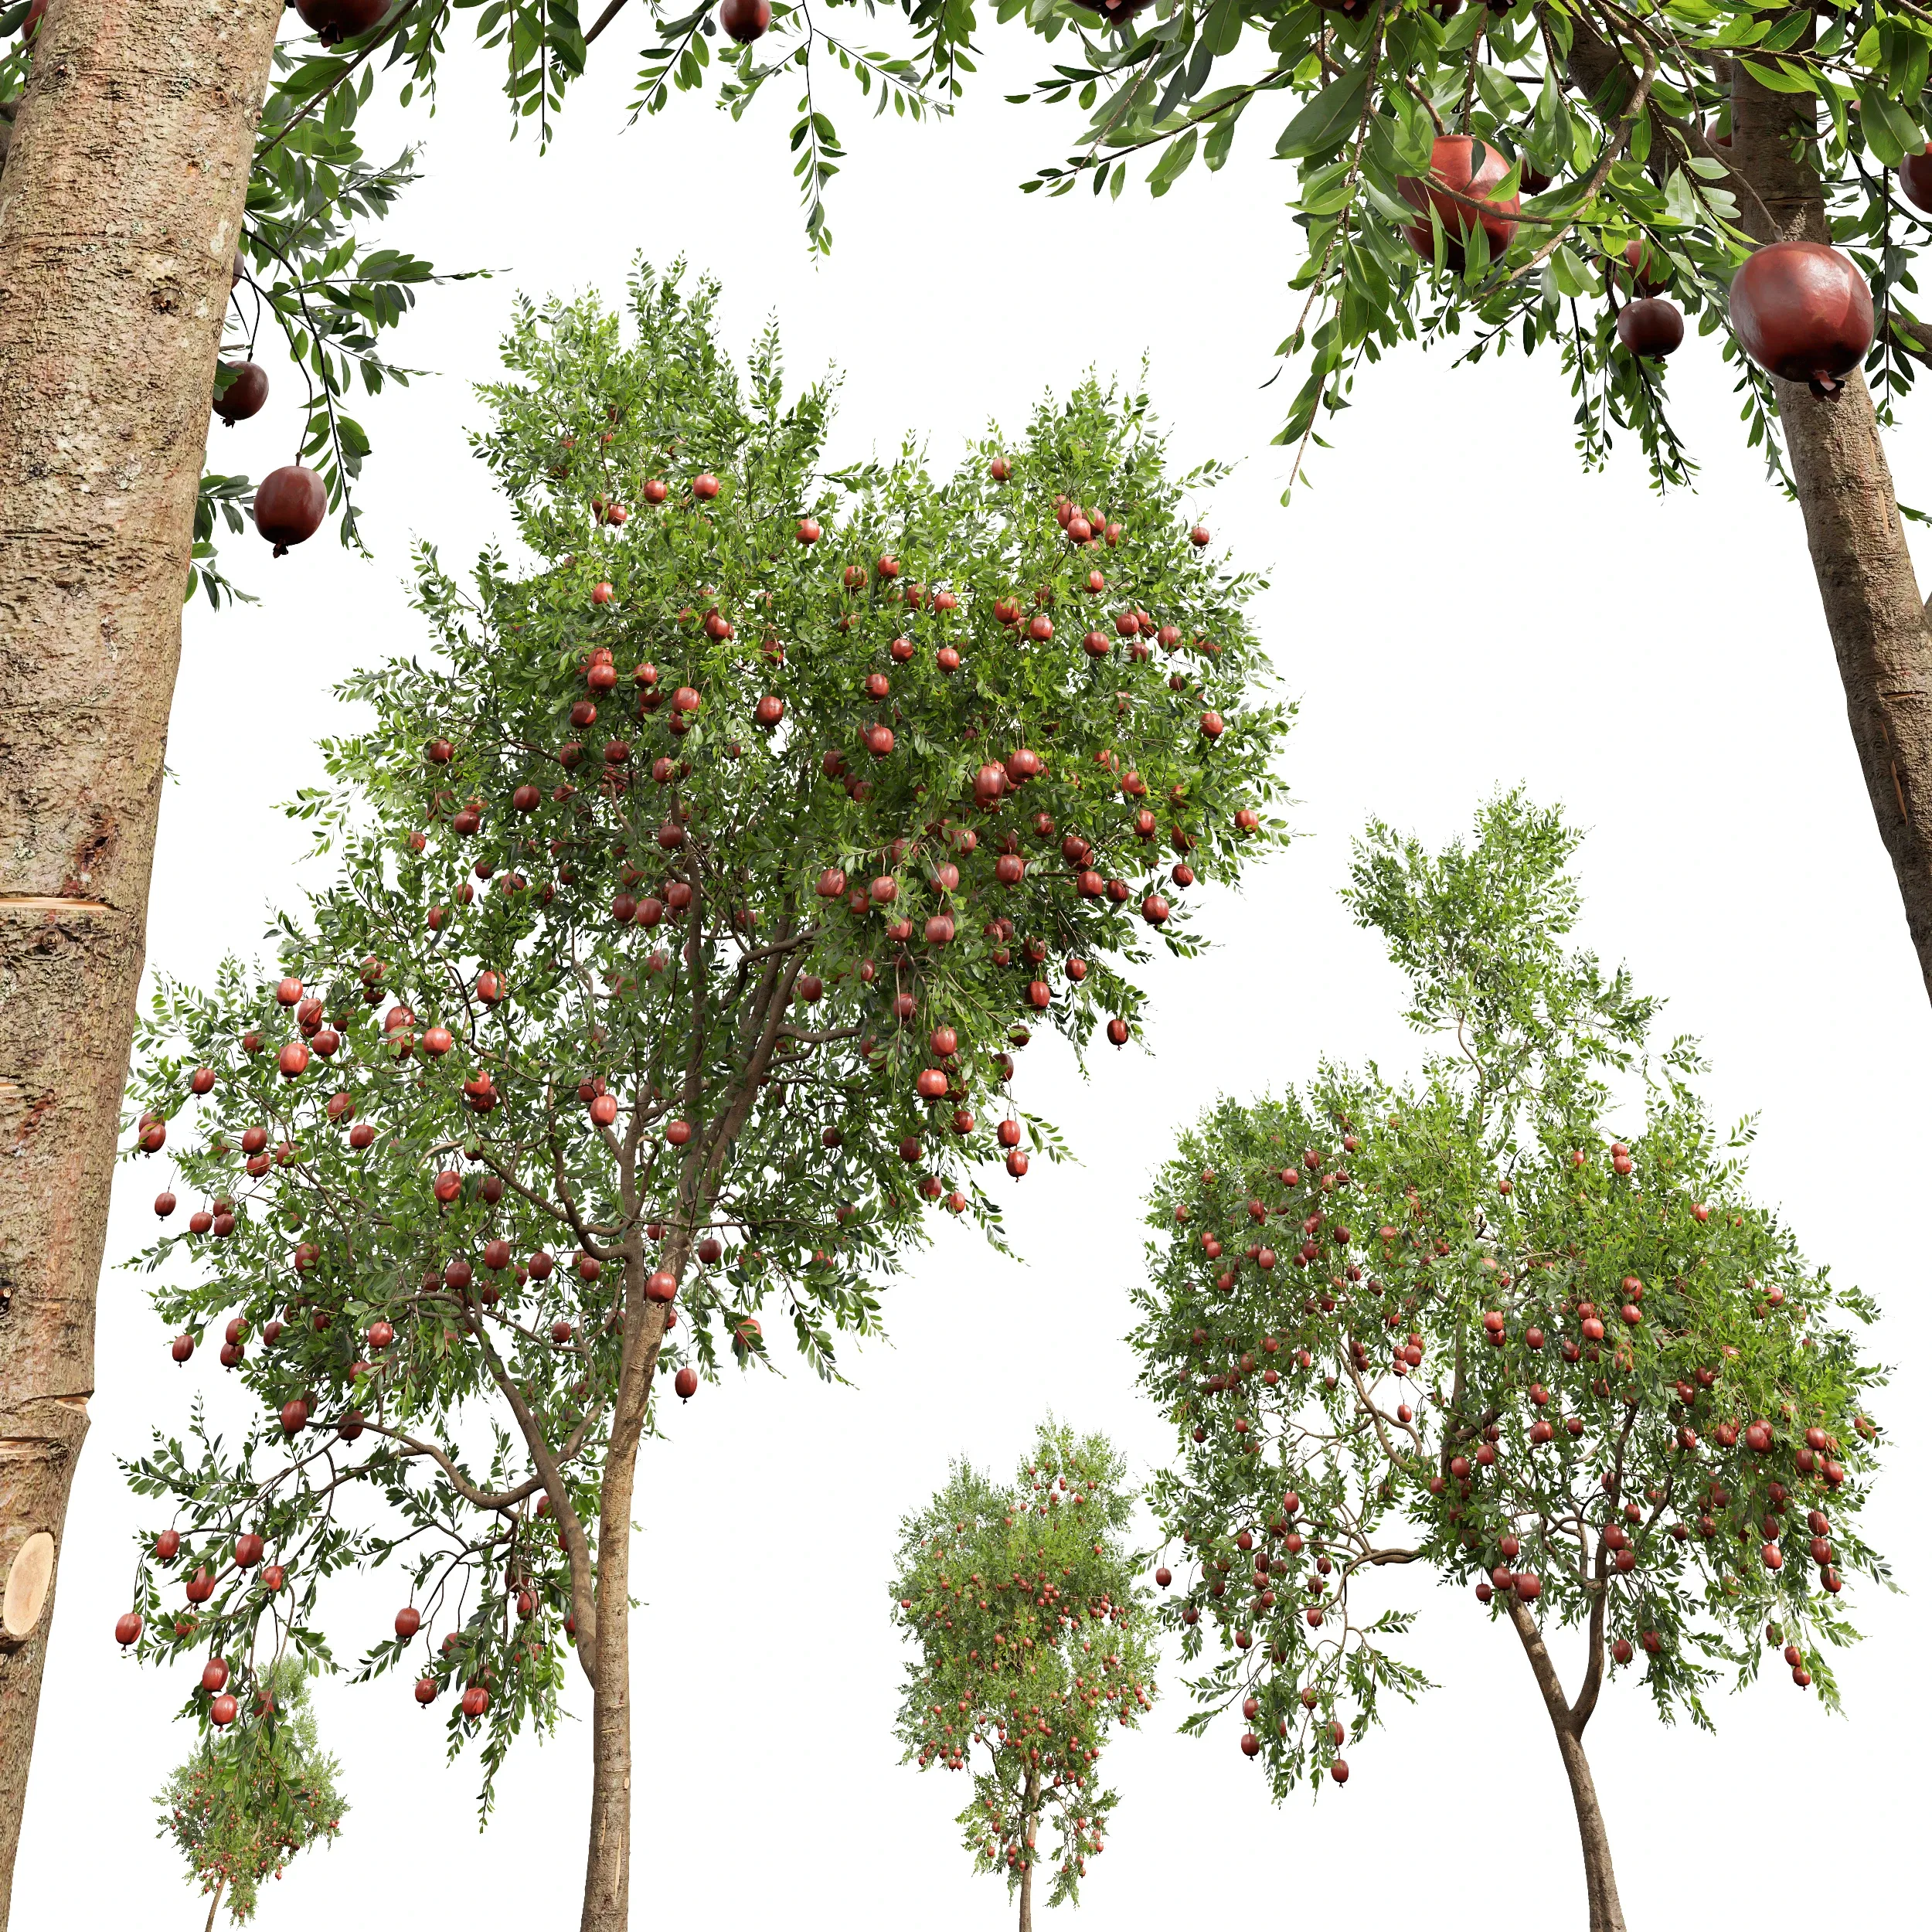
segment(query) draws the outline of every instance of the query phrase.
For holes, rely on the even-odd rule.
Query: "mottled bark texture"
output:
[[[0,1577],[38,1536],[53,1539],[56,1560],[29,1627],[0,1628],[0,1927],[5,1923],[68,1498],[91,1395],[94,1314],[117,1127],[135,1008],[163,757],[215,362],[281,0],[51,0],[0,175]]]

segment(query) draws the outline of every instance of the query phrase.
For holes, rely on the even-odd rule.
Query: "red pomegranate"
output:
[[[1631,355],[1641,358],[1666,357],[1681,345],[1684,335],[1684,317],[1674,303],[1662,298],[1651,297],[1631,301],[1619,311],[1615,330],[1624,346]]]
[[[1464,266],[1464,243],[1480,223],[1492,260],[1506,251],[1516,231],[1519,198],[1513,196],[1506,201],[1493,200],[1487,192],[1509,174],[1512,165],[1498,149],[1467,136],[1442,136],[1434,141],[1428,181],[1407,176],[1398,178],[1397,188],[1404,199],[1425,215],[1433,208],[1445,232],[1444,262],[1451,270],[1460,272]],[[1427,220],[1404,229],[1405,238],[1424,260],[1434,261],[1434,246],[1432,225]],[[1467,205],[1471,200],[1483,203],[1480,210]]]
[[[1858,366],[1873,340],[1874,311],[1869,286],[1849,258],[1825,244],[1808,241],[1783,241],[1760,248],[1747,259],[1733,278],[1730,293],[1731,320],[1739,340],[1752,359],[1775,377],[1808,383],[1816,395],[1832,396],[1842,386],[1842,379]]]
[[[327,490],[319,474],[298,464],[279,468],[262,479],[255,492],[253,512],[260,533],[274,546],[274,555],[281,556],[291,546],[304,542],[320,528],[327,509]]]
[[[767,0],[722,0],[718,15],[719,23],[730,37],[741,43],[749,43],[761,38],[770,25],[770,9]]]
[[[223,366],[233,379],[213,398],[213,408],[229,425],[253,417],[263,407],[267,398],[269,386],[266,371],[250,360]]]
[[[1905,198],[1922,210],[1932,212],[1932,144],[1920,153],[1906,157],[1898,172],[1899,185]]]
[[[143,1618],[138,1614],[131,1611],[123,1614],[117,1619],[115,1628],[115,1641],[124,1648],[138,1641],[143,1627]]]
[[[675,1392],[682,1400],[688,1401],[696,1393],[698,1386],[698,1376],[695,1369],[688,1366],[679,1369],[675,1376],[674,1384]]]
[[[389,9],[392,0],[295,0],[298,14],[325,45],[334,45],[340,40],[362,34],[377,25]]]

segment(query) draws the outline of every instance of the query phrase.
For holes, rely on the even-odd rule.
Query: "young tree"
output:
[[[713,338],[714,292],[638,275],[632,341],[592,303],[519,311],[478,449],[504,485],[532,570],[485,551],[467,588],[423,553],[417,591],[440,655],[390,661],[345,687],[372,710],[368,730],[327,750],[340,790],[302,799],[341,875],[281,931],[280,977],[230,968],[204,992],[165,985],[140,1040],[138,1148],[154,1151],[189,1127],[179,1172],[202,1203],[180,1232],[170,1186],[150,1265],[182,1260],[155,1295],[186,1360],[207,1331],[267,1420],[231,1448],[195,1422],[133,1470],[138,1488],[172,1498],[178,1531],[143,1552],[144,1655],[323,1653],[322,1584],[344,1565],[403,1560],[410,1600],[363,1675],[411,1665],[424,1704],[451,1692],[450,1747],[481,1737],[485,1791],[515,1732],[553,1723],[570,1638],[593,1693],[594,1794],[583,1925],[605,1932],[627,1923],[630,1794],[629,1530],[641,1443],[660,1427],[659,1369],[688,1400],[724,1362],[765,1362],[760,1314],[787,1319],[802,1357],[830,1376],[833,1330],[875,1328],[878,1285],[940,1205],[998,1235],[998,1209],[975,1177],[992,1160],[1019,1177],[1053,1135],[1017,1109],[1008,1086],[1032,1025],[1127,1041],[1149,938],[1185,957],[1199,944],[1180,892],[1284,835],[1263,814],[1289,713],[1260,697],[1260,655],[1241,614],[1253,580],[1223,571],[1183,503],[1216,470],[1171,479],[1144,400],[1089,385],[941,483],[912,454],[820,475],[828,389],[784,400],[774,337],[760,340],[744,387]]]
[[[973,1797],[958,1818],[977,1871],[1002,1872],[1018,1899],[1020,1932],[1030,1932],[1039,1829],[1049,1819],[1060,1841],[1049,1904],[1077,1898],[1088,1858],[1101,1852],[1117,1792],[1096,1788],[1099,1755],[1115,1724],[1134,1726],[1156,1695],[1151,1594],[1134,1580],[1134,1561],[1124,1540],[1134,1505],[1124,1461],[1101,1434],[1083,1436],[1049,1420],[1009,1487],[961,1461],[923,1512],[905,1519],[893,1590],[897,1621],[919,1645],[920,1657],[909,1665],[897,1729],[907,1762],[972,1772]]]
[[[1359,369],[1402,339],[1454,345],[1461,359],[1553,347],[1572,378],[1580,453],[1600,464],[1617,430],[1635,431],[1659,487],[1687,481],[1694,468],[1669,423],[1662,361],[1683,339],[1685,311],[1734,373],[1750,441],[1800,505],[1872,809],[1897,876],[1910,932],[1932,992],[1932,638],[1879,436],[1932,344],[1910,305],[1932,199],[1927,62],[1932,26],[1910,0],[1832,13],[1720,0],[1633,11],[1610,1],[1495,0],[1464,7],[1459,0],[1234,0],[1151,11],[1151,0],[1085,7],[998,2],[1052,38],[1073,26],[1083,44],[1039,89],[1093,111],[1080,151],[1029,186],[1119,188],[1138,161],[1158,196],[1199,155],[1218,168],[1250,108],[1278,98],[1277,155],[1299,164],[1298,218],[1307,244],[1282,355],[1307,362],[1280,439],[1304,451],[1322,413],[1342,406]]]
[[[208,1932],[225,1897],[232,1922],[240,1924],[253,1918],[262,1880],[277,1877],[298,1853],[318,1841],[332,1840],[349,1807],[335,1783],[340,1767],[320,1750],[308,1683],[315,1668],[283,1658],[266,1665],[259,1675],[258,1722],[227,1736],[204,1741],[172,1776],[157,1801],[162,1811],[161,1833],[175,1840],[201,1891],[210,1895]]]
[[[1424,1680],[1389,1650],[1414,1613],[1375,1606],[1374,1577],[1384,1566],[1421,1563],[1475,1591],[1517,1634],[1546,1707],[1579,1819],[1592,1932],[1623,1927],[1607,1838],[1583,1740],[1607,1678],[1635,1672],[1662,1716],[1709,1723],[1704,1696],[1724,1665],[1750,1682],[1769,1642],[1799,1685],[1837,1701],[1825,1649],[1853,1638],[1838,1601],[1843,1572],[1886,1573],[1857,1530],[1876,1432],[1862,1405],[1880,1375],[1861,1359],[1845,1319],[1869,1320],[1870,1303],[1806,1265],[1790,1232],[1744,1192],[1744,1130],[1720,1138],[1691,1083],[1697,1062],[1682,1039],[1645,1066],[1641,1095],[1609,1090],[1643,1049],[1655,1006],[1565,941],[1578,909],[1567,863],[1577,840],[1559,816],[1508,794],[1481,811],[1474,842],[1431,855],[1376,824],[1358,849],[1351,903],[1412,981],[1412,1023],[1454,1041],[1407,1085],[1326,1063],[1303,1093],[1215,1109],[1182,1139],[1153,1195],[1150,1285],[1141,1293],[1142,1383],[1177,1423],[1183,1461],[1157,1481],[1155,1502],[1186,1559],[1170,1611],[1195,1658],[1211,1634],[1219,1651],[1195,1682],[1196,1731],[1236,1702],[1278,1797],[1303,1776],[1347,1780],[1346,1733],[1377,1722],[1386,1693],[1413,1696]],[[1546,1634],[1580,1628],[1583,1672],[1573,1696],[1557,1675]]]
[[[185,587],[227,595],[215,539],[252,508],[262,535],[284,545],[313,534],[332,505],[345,541],[356,540],[349,487],[369,446],[351,398],[405,378],[380,345],[433,273],[427,262],[366,239],[413,175],[413,154],[372,161],[355,131],[379,73],[397,87],[397,104],[427,117],[440,58],[466,11],[486,49],[502,48],[510,112],[544,141],[592,43],[620,19],[616,0],[586,32],[573,0],[512,0],[478,9],[438,0],[18,0],[0,10],[0,579],[8,587],[0,692],[0,1304],[9,1310],[10,1345],[0,1359],[0,1434],[14,1446],[0,1475],[0,1571],[18,1616],[0,1630],[0,1926],[5,1923],[68,1495],[92,1392],[92,1337],[117,1112],[144,957],[145,912]],[[767,77],[798,74],[809,100],[815,53],[913,117],[943,108],[955,84],[950,43],[915,6],[907,55],[849,45],[799,9],[755,0],[709,2],[672,19],[641,8],[637,100],[653,110],[716,73],[734,114]],[[230,418],[262,408],[267,380],[252,359],[262,332],[283,334],[306,397],[289,414],[291,461],[256,485],[203,464],[211,401]],[[839,150],[821,90],[793,131],[812,243],[828,244],[821,196]],[[729,58],[709,56],[722,19]]]

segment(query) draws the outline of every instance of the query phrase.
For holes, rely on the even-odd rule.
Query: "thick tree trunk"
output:
[[[1895,869],[1910,934],[1930,993],[1932,990],[1932,631],[1910,555],[1869,389],[1855,372],[1833,397],[1815,396],[1807,386],[1773,380],[1815,572],[1845,695],[1849,719],[1879,831]],[[1830,243],[1831,228],[1808,143],[1815,132],[1813,97],[1774,94],[1734,63],[1732,84],[1733,165],[1747,187],[1739,196],[1743,225],[1761,243],[1788,239]]]
[[[0,1927],[5,1923],[64,1518],[91,1389],[95,1294],[138,978],[159,787],[216,351],[281,0],[51,0],[0,179],[0,1566],[9,1611],[0,1634]],[[16,1563],[36,1566],[52,1553],[44,1587],[15,1590]]]

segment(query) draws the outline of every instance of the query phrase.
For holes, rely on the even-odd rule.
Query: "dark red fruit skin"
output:
[[[1900,188],[1906,199],[1922,211],[1932,212],[1932,144],[1920,154],[1906,156],[1898,171]]]
[[[274,545],[274,555],[281,555],[290,546],[304,542],[319,529],[328,509],[326,488],[319,474],[297,464],[272,471],[257,488],[253,512],[260,533]]]
[[[1513,165],[1495,146],[1484,142],[1482,163],[1471,172],[1472,151],[1479,144],[1468,136],[1443,136],[1433,142],[1430,180],[1400,176],[1396,186],[1404,199],[1425,214],[1433,202],[1445,231],[1445,264],[1459,272],[1465,264],[1462,241],[1479,223],[1486,236],[1492,260],[1506,250],[1516,231],[1519,198],[1492,201],[1487,192],[1509,175]],[[1426,221],[1404,229],[1405,238],[1424,260],[1434,260],[1434,240],[1430,225]],[[1487,205],[1481,213],[1440,191],[1444,189]]]
[[[760,39],[769,29],[770,20],[770,0],[722,0],[718,15],[719,22],[730,37],[740,43],[749,43]]]
[[[389,10],[393,0],[296,0],[296,10],[308,26],[326,46],[364,33],[379,23]]]
[[[1825,243],[1786,240],[1760,248],[1741,265],[1730,285],[1732,324],[1744,349],[1762,369],[1786,380],[1810,383],[1822,394],[1835,392],[1841,377],[1857,367],[1873,339],[1874,311],[1869,288],[1853,262]]]
[[[1153,3],[1153,0],[1079,0],[1083,9],[1099,14],[1109,26],[1122,24],[1144,11]]]
[[[1629,302],[1618,313],[1616,326],[1619,338],[1631,354],[1641,357],[1666,357],[1682,344],[1685,331],[1684,316],[1674,303],[1661,298],[1648,298]]]
[[[213,410],[230,424],[252,417],[264,406],[270,387],[265,370],[251,361],[234,366],[234,379],[213,400]]]

